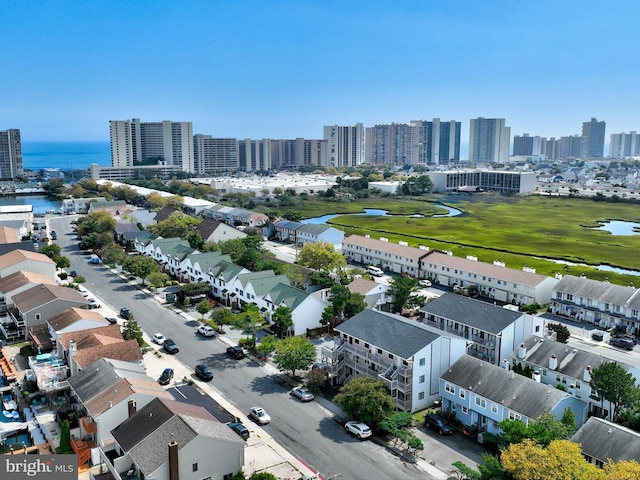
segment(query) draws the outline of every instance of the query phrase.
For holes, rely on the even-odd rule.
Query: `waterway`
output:
[[[627,236],[636,235],[640,234],[640,223],[625,221],[614,220],[612,221],[603,222],[602,226],[595,229],[607,231],[613,235],[618,236]]]
[[[310,224],[324,224],[328,221],[339,216],[390,216],[387,210],[379,209],[364,209],[364,213],[346,214],[331,214],[302,220],[301,223]],[[436,214],[432,216],[432,218],[441,217],[448,217],[460,215],[462,212],[459,210],[439,203],[435,203],[434,206],[447,210],[447,213],[443,214]],[[423,218],[423,215],[415,214],[407,217],[418,218]]]
[[[53,211],[57,213],[59,212],[62,204],[60,201],[54,200],[44,195],[20,195],[16,196],[4,196],[0,197],[0,205],[33,205],[33,212],[37,214],[44,214]]]

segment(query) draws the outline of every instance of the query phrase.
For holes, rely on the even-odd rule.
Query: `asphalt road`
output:
[[[277,378],[249,359],[235,360],[225,355],[226,345],[216,338],[202,338],[196,332],[197,323],[183,317],[152,299],[100,265],[89,264],[89,256],[79,250],[70,222],[74,217],[59,217],[51,220],[50,224],[58,233],[58,244],[71,263],[71,268],[86,278],[86,286],[103,306],[110,305],[117,313],[122,306],[130,308],[141,328],[150,336],[159,331],[174,340],[180,348],[177,358],[184,364],[192,367],[198,363],[206,363],[214,372],[214,386],[226,398],[246,413],[253,405],[260,405],[272,416],[272,422],[263,429],[294,455],[321,472],[325,479],[337,478],[348,479],[430,479],[429,475],[371,441],[360,441],[346,434],[342,425],[336,422],[332,413],[315,402],[303,403],[289,396],[289,388],[280,384]]]

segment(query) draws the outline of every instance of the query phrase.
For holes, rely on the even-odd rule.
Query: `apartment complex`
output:
[[[460,161],[460,138],[461,122],[453,121],[442,121],[438,118],[435,118],[431,121],[415,120],[410,122],[411,126],[419,129],[417,149],[419,163],[428,163],[436,165],[454,163]]]
[[[591,118],[590,122],[584,122],[582,126],[582,147],[581,158],[599,158],[603,157],[604,147],[604,143],[606,124],[604,121],[599,121],[595,118]]]
[[[280,139],[271,141],[271,161],[272,167],[280,170],[293,169],[302,166],[327,166],[327,148],[328,142],[325,140],[317,140],[311,139],[297,138],[292,140]]]
[[[0,131],[0,178],[7,179],[12,179],[24,176],[21,140],[20,129],[9,129],[4,131]]]
[[[433,183],[433,192],[439,192],[468,191],[466,192],[485,191],[491,191],[506,194],[518,194],[527,193],[535,191],[536,185],[536,174],[532,172],[508,171],[480,169],[467,169],[463,170],[437,171],[429,172],[429,176]]]
[[[354,126],[342,126],[336,125],[323,127],[324,135],[323,139],[327,141],[328,161],[328,166],[339,167],[355,167],[365,162],[365,130],[362,123],[359,123]]]
[[[195,171],[199,174],[204,174],[223,171],[234,170],[238,169],[238,146],[236,138],[215,138],[210,135],[196,134],[194,138]]]
[[[487,118],[479,117],[470,120],[469,143],[469,161],[477,163],[494,163],[503,164],[508,163],[510,139],[510,127],[505,126],[505,119],[501,118]]]
[[[191,122],[173,122],[169,120],[158,122],[143,122],[135,118],[131,120],[110,120],[111,152],[113,167],[128,167],[153,164],[153,165],[178,166],[182,171],[195,172],[193,129]]]
[[[629,158],[636,156],[640,156],[640,140],[638,137],[637,132],[633,131],[628,133],[612,134],[610,136],[609,153],[609,157],[619,159]]]
[[[512,156],[538,156],[541,154],[542,146],[542,138],[538,136],[531,136],[527,133],[525,133],[521,136],[514,136],[513,145],[513,149]]]

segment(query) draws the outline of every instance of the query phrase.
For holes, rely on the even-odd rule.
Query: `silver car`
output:
[[[296,387],[292,389],[291,394],[292,395],[296,397],[300,400],[304,402],[308,402],[314,400],[314,394],[308,390],[302,387]]]

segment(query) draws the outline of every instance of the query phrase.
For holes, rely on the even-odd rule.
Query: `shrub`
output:
[[[240,346],[249,350],[253,350],[255,346],[255,343],[252,337],[243,337],[241,338],[240,338],[238,343]]]
[[[66,280],[68,276],[69,275],[65,272],[62,272],[58,274],[58,277],[62,280]]]

